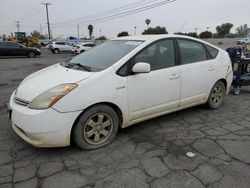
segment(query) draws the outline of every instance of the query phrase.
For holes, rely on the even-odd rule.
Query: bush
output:
[[[154,28],[151,28],[151,27],[145,30],[144,31],[142,34],[168,34],[168,33],[165,27],[162,27],[158,26]]]
[[[118,33],[117,37],[128,36],[129,36],[129,35],[127,31],[123,31],[123,32]]]
[[[206,31],[201,33],[200,32],[199,38],[204,39],[212,38],[212,34],[213,36],[212,32]]]

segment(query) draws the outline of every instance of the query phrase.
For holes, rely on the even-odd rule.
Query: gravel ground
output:
[[[250,188],[250,118],[249,114],[250,108],[250,87],[245,87],[239,96],[229,94],[225,99],[223,106],[217,110],[209,110],[204,106],[200,106],[174,113],[147,121],[119,131],[117,138],[114,142],[106,147],[92,151],[82,151],[74,146],[59,148],[44,149],[33,147],[22,140],[12,131],[10,122],[7,117],[7,110],[5,104],[22,79],[31,73],[60,61],[64,61],[72,56],[71,54],[63,54],[53,55],[43,49],[43,56],[34,59],[26,58],[0,58],[0,187],[61,187],[104,187],[111,188],[126,187],[131,188],[160,187],[181,187],[194,188],[199,187]],[[193,158],[186,157],[186,153],[190,151],[197,155]]]

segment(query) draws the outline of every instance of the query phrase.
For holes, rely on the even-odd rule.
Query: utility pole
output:
[[[40,35],[42,35],[42,27],[40,23]]]
[[[136,35],[136,29],[137,27],[135,25],[134,30],[134,35]]]
[[[100,31],[100,37],[101,35],[102,30],[100,28],[99,33]]]
[[[51,5],[51,3],[45,2],[40,4],[45,5],[46,9],[47,20],[48,30],[48,36],[50,40],[51,38],[51,33],[49,19],[48,6],[49,5]]]
[[[20,27],[20,23],[22,22],[18,21],[15,21],[17,28],[18,33],[20,31],[19,29]]]
[[[78,41],[80,38],[80,33],[79,35],[80,30],[79,32],[80,28],[79,30],[79,24],[77,24],[77,30],[78,34],[77,32],[78,36]]]

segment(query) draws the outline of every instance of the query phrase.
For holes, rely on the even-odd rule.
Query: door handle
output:
[[[210,71],[214,71],[216,69],[212,66],[210,66],[208,70]]]
[[[178,79],[180,76],[177,74],[172,74],[170,78],[168,79],[173,80]]]

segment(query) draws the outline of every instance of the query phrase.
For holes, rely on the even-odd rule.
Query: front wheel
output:
[[[89,150],[96,149],[106,145],[112,142],[116,136],[116,135],[118,131],[119,124],[118,117],[115,111],[110,107],[106,105],[98,105],[93,107],[92,107],[82,114],[79,120],[73,129],[73,137],[74,141],[77,145],[79,148]]]
[[[28,57],[31,58],[35,58],[36,56],[35,52],[31,51],[29,52],[28,53]]]
[[[225,86],[223,82],[221,81],[217,81],[219,82],[216,82],[211,91],[209,96],[207,104],[208,104],[209,108],[214,109],[215,109],[219,108],[222,104],[225,94]]]

